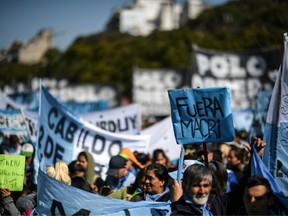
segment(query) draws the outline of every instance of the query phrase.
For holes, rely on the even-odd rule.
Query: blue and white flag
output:
[[[288,196],[287,187],[286,189],[284,188],[281,189],[278,184],[274,177],[273,177],[263,162],[260,158],[255,148],[253,146],[253,152],[251,160],[251,176],[258,175],[256,176],[261,176],[267,179],[269,182],[272,190],[275,195],[283,205],[287,207],[288,205]]]
[[[268,111],[264,133],[264,140],[267,144],[264,153],[263,157],[263,161],[272,175],[276,180],[278,184],[283,191],[287,190],[288,186],[288,52],[288,38],[287,33],[284,36],[284,49],[283,62],[281,67],[275,84],[273,89]]]
[[[171,108],[171,114],[175,137],[178,144],[189,144],[207,142],[226,142],[233,141],[235,137],[235,134],[231,110],[230,95],[230,90],[226,87],[216,87],[212,88],[202,88],[190,89],[168,90]]]
[[[28,131],[27,131],[25,123],[24,118],[20,110],[14,109],[10,109],[6,110],[0,110],[0,131],[5,135],[9,137],[12,134],[14,134],[18,136],[21,141],[25,141],[25,139],[28,135]]]
[[[47,165],[53,164],[57,161],[61,160],[68,163],[77,158],[77,157],[80,152],[85,150],[90,152],[93,156],[96,163],[100,165],[108,165],[111,156],[118,154],[121,149],[127,147],[133,151],[138,150],[136,151],[147,153],[149,141],[149,136],[139,135],[126,135],[118,134],[103,130],[90,123],[83,120],[76,116],[59,103],[43,86],[41,86],[40,107],[37,137],[36,156],[37,154],[38,159],[44,157]]]
[[[38,176],[37,199],[37,204],[35,216],[37,212],[40,215],[105,215],[114,216],[118,215],[122,216],[129,215],[133,216],[144,215],[151,216],[157,215],[166,216],[171,215],[170,202],[151,202],[147,201],[133,202],[101,196],[67,185],[48,176],[40,170]]]
[[[16,102],[12,99],[7,96],[7,95],[0,91],[0,109],[19,109],[24,108],[24,109],[28,106],[21,104],[20,104]]]

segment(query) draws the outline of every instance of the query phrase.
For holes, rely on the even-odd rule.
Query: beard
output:
[[[204,205],[208,200],[209,194],[205,194],[199,195],[200,194],[195,194],[192,196],[192,200],[195,204],[200,205]]]

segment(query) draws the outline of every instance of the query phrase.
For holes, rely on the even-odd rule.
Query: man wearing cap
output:
[[[119,155],[118,155],[111,157],[111,158],[109,162],[109,168],[107,173],[106,182],[107,186],[111,187],[114,191],[126,186],[130,186],[131,184],[135,182],[135,177],[132,173],[128,171],[126,163],[127,163],[127,160]]]
[[[128,170],[134,174],[134,176],[137,176],[138,171],[144,167],[137,159],[132,151],[128,148],[122,148],[119,153],[118,155],[119,155],[127,160],[127,166]]]

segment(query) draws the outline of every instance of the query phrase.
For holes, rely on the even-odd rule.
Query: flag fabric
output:
[[[105,215],[114,216],[118,215],[122,216],[129,215],[133,216],[144,215],[150,216],[159,215],[163,216],[171,214],[170,202],[153,202],[147,201],[133,202],[102,196],[85,191],[72,186],[67,185],[50,177],[40,170],[39,169],[37,193],[37,206],[34,212],[34,215],[57,215]]]
[[[25,141],[28,137],[28,131],[27,131],[24,118],[20,110],[18,109],[9,109],[1,110],[0,108],[0,132],[4,135],[8,137],[12,134],[14,134],[18,136],[21,141]]]
[[[44,156],[47,165],[53,164],[57,161],[61,160],[67,163],[67,164],[76,159],[78,155],[81,151],[89,151],[92,155],[97,166],[99,174],[104,168],[108,166],[109,161],[112,156],[117,155],[122,148],[129,148],[133,151],[138,150],[136,151],[147,153],[149,141],[149,136],[145,135],[130,135],[118,134],[106,131],[81,119],[68,110],[42,86],[41,87],[39,116],[37,135],[36,156],[34,161],[35,167],[35,173],[39,172],[36,164],[39,164],[39,160]]]
[[[287,207],[288,205],[288,199],[287,188],[282,190],[275,179],[271,174],[259,156],[255,148],[253,146],[253,151],[251,159],[251,176],[258,175],[256,176],[261,176],[269,180],[270,185],[273,192],[277,197],[282,204]]]
[[[264,140],[267,143],[265,149],[263,157],[263,161],[266,166],[272,175],[275,179],[279,186],[283,191],[287,191],[288,185],[288,119],[288,52],[288,37],[286,32],[284,35],[284,49],[283,62],[281,66],[279,71],[278,76],[273,89],[268,111],[264,132]]]
[[[229,88],[225,87],[216,87],[212,88],[202,88],[190,89],[168,90],[171,108],[171,113],[174,132],[178,144],[190,144],[206,142],[219,142],[217,143],[232,141],[234,140],[235,134],[232,115],[231,111],[230,92]]]

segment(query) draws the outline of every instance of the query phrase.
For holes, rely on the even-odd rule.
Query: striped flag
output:
[[[277,183],[282,190],[285,196],[288,197],[288,191],[287,193],[288,183],[288,119],[288,52],[288,36],[286,32],[284,35],[284,49],[283,62],[280,68],[277,79],[274,86],[269,106],[264,133],[264,140],[267,144],[263,157],[263,161],[266,166]]]

